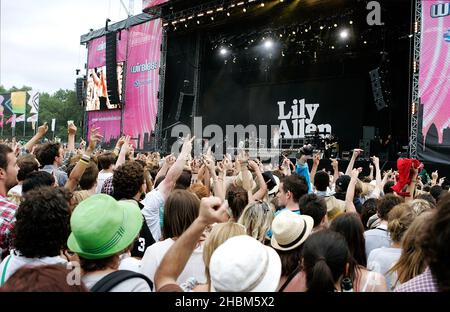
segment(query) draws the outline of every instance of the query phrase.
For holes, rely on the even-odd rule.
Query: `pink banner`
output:
[[[440,144],[450,143],[450,142],[443,142],[443,132],[447,128],[445,132],[449,132],[450,122],[450,1],[445,1],[432,0],[428,1],[422,1],[422,34],[420,64],[419,94],[423,107],[423,125],[422,129],[423,139],[436,135],[437,128],[437,138],[433,138]]]
[[[88,44],[88,69],[98,68],[106,65],[106,38],[105,36],[91,40]],[[117,46],[116,50],[117,56],[117,62],[122,62],[126,60],[126,54],[128,34],[127,30],[123,30],[117,33]]]
[[[143,143],[144,135],[154,131],[157,113],[158,103],[157,95],[159,88],[159,75],[160,59],[161,53],[160,48],[162,41],[162,29],[161,20],[157,19],[132,27],[129,33],[129,43],[127,69],[126,90],[124,118],[124,134],[129,135],[136,139],[140,136],[140,146],[143,147]]]
[[[90,69],[100,67],[105,65],[106,63],[106,42],[105,37],[99,37],[101,38],[94,39],[88,43],[88,68]]]
[[[108,143],[111,141],[116,141],[120,136],[120,130],[121,110],[115,110],[111,111],[106,111],[88,112],[88,132],[93,127],[100,127],[100,133],[104,136],[103,142]]]
[[[143,10],[148,9],[155,6],[168,2],[168,0],[143,0],[143,4],[142,6]]]

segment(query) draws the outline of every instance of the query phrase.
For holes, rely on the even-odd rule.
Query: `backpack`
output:
[[[125,270],[119,270],[111,273],[107,275],[100,280],[91,288],[91,292],[109,292],[110,290],[124,281],[133,278],[140,278],[146,281],[150,287],[151,290],[153,290],[153,284],[151,280],[142,274],[131,271]]]

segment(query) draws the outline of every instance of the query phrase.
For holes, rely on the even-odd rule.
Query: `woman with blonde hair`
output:
[[[203,259],[205,266],[206,284],[200,284],[195,287],[193,291],[200,292],[209,292],[210,288],[211,280],[209,270],[209,265],[213,252],[223,243],[230,238],[235,236],[246,235],[246,231],[245,227],[240,224],[233,222],[227,222],[223,223],[217,224],[213,227],[206,240],[204,244],[203,251]]]
[[[265,202],[261,201],[257,201],[248,205],[244,210],[238,221],[238,223],[242,224],[246,229],[248,235],[258,240],[263,243],[266,243],[267,237],[267,233],[271,226],[272,222],[274,218],[274,214],[269,205]]]
[[[402,241],[402,252],[400,257],[396,264],[389,270],[389,273],[394,273],[398,276],[393,288],[397,287],[424,272],[427,266],[425,259],[424,251],[422,247],[423,234],[427,232],[427,228],[434,213],[431,211],[426,211],[415,219],[409,228],[406,232]]]
[[[403,203],[392,208],[388,215],[388,230],[392,242],[390,247],[379,248],[372,250],[368,258],[368,268],[374,271],[382,274],[386,277],[386,281],[388,286],[388,290],[392,290],[394,284],[397,279],[395,272],[391,272],[390,270],[395,263],[399,260],[402,252],[402,247],[401,243],[404,235],[416,217],[425,211],[421,208],[413,208],[413,206],[407,203]]]

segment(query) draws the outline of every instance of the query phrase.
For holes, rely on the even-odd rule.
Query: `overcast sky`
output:
[[[110,24],[125,19],[127,15],[119,0],[0,0],[0,84],[6,88],[27,86],[31,86],[34,90],[52,93],[60,89],[74,89],[76,68],[84,69],[87,53],[85,47],[79,44],[81,35],[89,32],[89,28],[98,29],[104,27],[106,18],[113,20]],[[140,14],[142,7],[142,0],[134,0],[134,14]],[[130,0],[122,0],[128,8]]]

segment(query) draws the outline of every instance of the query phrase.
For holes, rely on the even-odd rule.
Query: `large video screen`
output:
[[[449,156],[450,150],[450,77],[450,15],[449,13],[450,3],[445,1],[433,0],[433,1],[422,1],[422,19],[419,94],[421,102],[418,106],[419,119],[418,152],[421,160],[450,164],[450,160]]]
[[[117,79],[118,91],[119,97],[117,103],[112,103],[109,98],[108,93],[107,81],[106,74],[106,66],[97,67],[88,70],[87,86],[86,99],[86,111],[96,111],[103,110],[120,109],[122,100],[122,89],[123,79],[124,63],[119,61],[116,68],[117,72]]]

